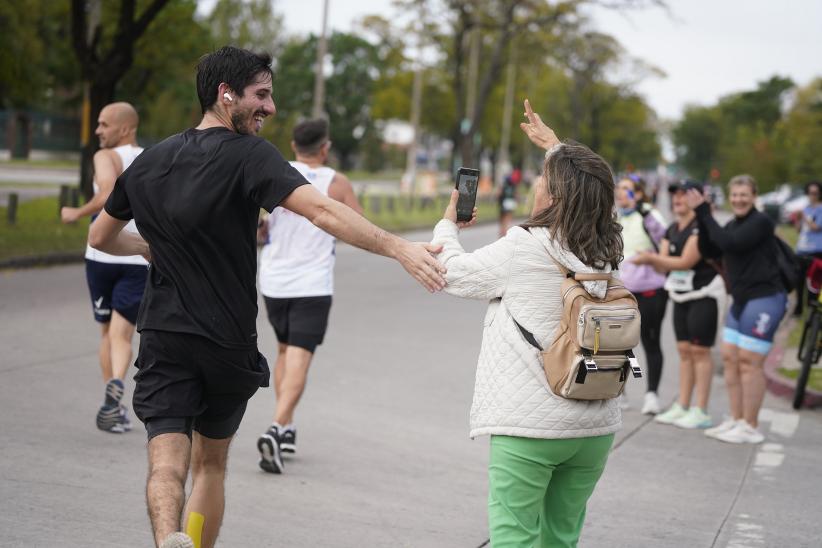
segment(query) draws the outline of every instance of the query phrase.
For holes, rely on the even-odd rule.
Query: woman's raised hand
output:
[[[529,122],[520,123],[520,127],[526,134],[532,143],[548,151],[552,147],[560,142],[554,131],[543,122],[538,114],[533,111],[529,102],[526,98],[524,102],[525,111],[524,115]]]

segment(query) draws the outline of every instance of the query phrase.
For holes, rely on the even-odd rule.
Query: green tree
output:
[[[334,32],[327,43],[331,72],[326,77],[326,98],[324,108],[328,115],[333,149],[336,153],[343,169],[349,168],[360,139],[374,130],[370,109],[370,102],[374,88],[374,83],[380,72],[380,65],[375,46],[353,34]],[[297,120],[311,113],[314,76],[313,65],[316,57],[317,37],[313,35],[305,39],[295,39],[286,44],[278,61],[274,84],[274,98],[279,120],[276,124],[269,124],[264,134],[282,149],[290,140],[290,132]]]
[[[684,169],[694,177],[705,180],[711,169],[720,165],[719,149],[722,127],[720,110],[716,107],[705,107],[691,106],[686,108],[682,119],[674,128],[672,132],[673,141],[676,148],[677,161]]]
[[[263,50],[276,55],[281,49],[283,42],[283,17],[274,11],[272,0],[218,0],[207,20],[211,33],[211,42],[214,49],[228,44],[251,50]]]

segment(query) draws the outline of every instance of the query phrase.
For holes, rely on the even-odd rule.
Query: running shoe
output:
[[[651,391],[645,393],[644,402],[641,411],[642,414],[647,415],[656,415],[660,413],[661,409],[658,396],[655,392],[649,392]]]
[[[128,432],[132,430],[132,424],[128,416],[127,407],[120,405],[120,424],[122,427],[124,432]]]
[[[717,435],[725,432],[729,431],[735,427],[738,421],[732,418],[728,418],[719,425],[705,430],[705,435],[712,438],[717,438]]]
[[[280,448],[283,453],[288,453],[292,454],[296,453],[296,429],[293,427],[286,427],[282,432],[280,439]]]
[[[678,402],[674,402],[669,409],[662,413],[655,416],[654,421],[663,424],[673,424],[673,422],[686,414],[687,410],[681,406]]]
[[[165,538],[163,542],[161,543],[159,548],[195,548],[195,545],[191,537],[184,533],[180,532],[175,532]]]
[[[277,426],[272,426],[263,435],[258,438],[257,447],[261,457],[259,463],[260,468],[267,472],[280,475],[283,471],[283,464],[280,443],[280,436]]]
[[[104,403],[98,411],[96,418],[96,424],[99,430],[116,433],[121,433],[125,431],[120,424],[121,420],[120,401],[122,399],[124,391],[124,386],[122,381],[118,379],[110,379],[106,385],[104,399]]]
[[[704,412],[700,407],[693,406],[688,409],[687,413],[674,421],[672,424],[678,427],[686,429],[702,429],[711,427],[713,423],[711,416]]]
[[[121,412],[119,406],[113,406],[103,405],[99,410],[96,417],[96,424],[99,430],[114,433],[122,433],[126,431],[121,423]]]
[[[743,420],[739,420],[733,428],[725,432],[720,433],[714,436],[718,440],[729,443],[740,444],[744,443],[757,444],[761,443],[765,438],[761,432]]]

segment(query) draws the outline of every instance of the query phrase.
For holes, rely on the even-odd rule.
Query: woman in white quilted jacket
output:
[[[490,301],[485,318],[470,419],[470,436],[490,435],[489,492],[489,526],[492,547],[571,547],[577,544],[584,519],[586,504],[604,468],[614,435],[623,423],[617,399],[589,401],[564,399],[553,394],[547,382],[538,351],[526,341],[513,320],[531,332],[544,349],[552,343],[562,310],[560,287],[564,277],[551,258],[577,273],[609,273],[622,259],[623,244],[614,204],[615,182],[609,164],[582,144],[560,142],[525,101],[527,122],[520,125],[533,143],[547,150],[542,176],[536,181],[534,210],[525,224],[511,228],[502,239],[468,254],[459,243],[459,226],[456,222],[456,190],[443,218],[435,227],[433,242],[444,246],[438,258],[447,268],[445,291],[456,296]],[[591,295],[604,296],[606,281],[583,282]]]

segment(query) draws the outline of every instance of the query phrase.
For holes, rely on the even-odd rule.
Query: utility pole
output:
[[[315,71],[314,102],[313,100],[312,118],[319,118],[324,116],[324,97],[325,93],[324,68],[324,62],[327,50],[327,40],[326,35],[329,0],[324,0],[324,5],[322,23],[322,30],[319,38]]]
[[[467,133],[473,123],[473,116],[476,105],[479,60],[481,41],[481,32],[479,27],[475,26],[470,35],[470,51],[467,81],[466,112],[466,121],[464,133]]]

